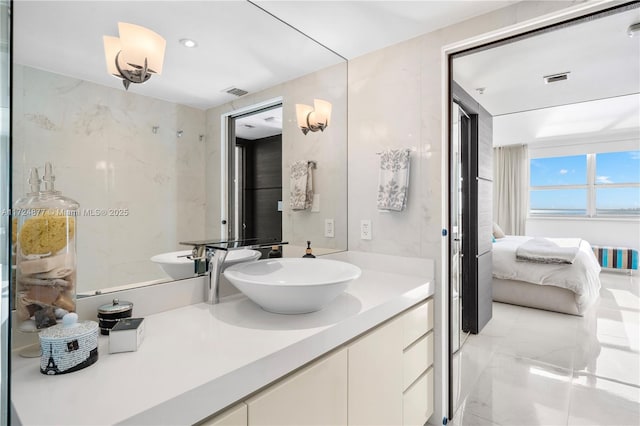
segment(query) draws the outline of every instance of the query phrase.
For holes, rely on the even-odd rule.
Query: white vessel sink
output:
[[[234,265],[224,270],[224,276],[250,299],[267,311],[282,314],[297,314],[313,312],[321,309],[346,290],[348,283],[361,275],[360,268],[345,262],[326,259],[291,258],[265,259],[254,262]]]
[[[194,261],[186,257],[192,254],[192,250],[185,250],[159,254],[150,258],[152,262],[159,264],[166,274],[175,280],[180,279],[189,278],[194,276]],[[260,251],[245,249],[233,250],[228,252],[223,267],[243,262],[253,261],[259,259],[261,255]]]

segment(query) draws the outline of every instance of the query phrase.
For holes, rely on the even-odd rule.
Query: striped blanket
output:
[[[616,248],[608,247],[592,246],[593,251],[598,261],[602,267],[617,269],[638,270],[638,251],[630,248]]]

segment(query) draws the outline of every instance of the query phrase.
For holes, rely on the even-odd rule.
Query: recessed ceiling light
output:
[[[627,33],[629,37],[632,37],[640,35],[640,23],[636,23],[629,26],[628,29]]]
[[[186,39],[181,39],[179,40],[180,44],[181,44],[186,47],[191,48],[197,47],[197,42],[191,39],[188,39],[184,38]]]

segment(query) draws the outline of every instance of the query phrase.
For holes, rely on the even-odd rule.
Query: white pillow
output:
[[[505,236],[505,235],[504,231],[500,228],[498,224],[494,222],[493,225],[493,236],[497,239],[504,238]]]

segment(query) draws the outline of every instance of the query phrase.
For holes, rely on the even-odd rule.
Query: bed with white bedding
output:
[[[526,236],[506,236],[497,240],[493,245],[493,300],[508,303],[577,315],[581,315],[599,298],[600,282],[599,275],[601,268],[588,241],[576,239],[546,239],[549,246],[556,246],[556,250],[535,252],[546,242]],[[517,260],[516,251],[521,258]],[[528,257],[529,261],[522,261]]]

